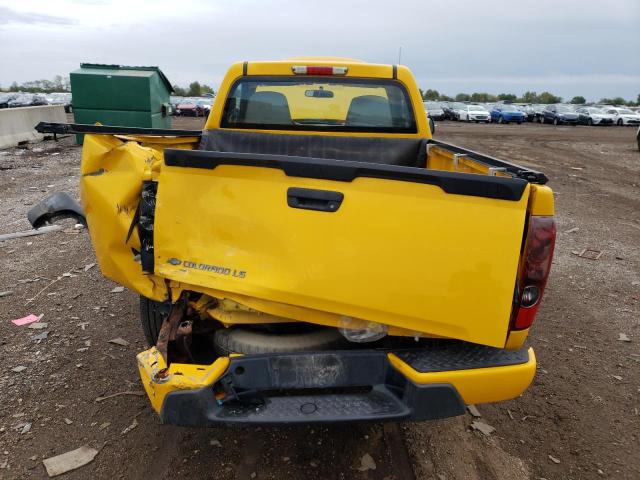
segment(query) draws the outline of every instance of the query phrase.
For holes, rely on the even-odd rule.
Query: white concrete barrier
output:
[[[42,141],[43,135],[36,132],[34,128],[36,124],[42,121],[66,123],[67,121],[63,105],[47,105],[45,106],[40,106],[0,109],[0,149],[16,146],[18,143],[26,141]]]

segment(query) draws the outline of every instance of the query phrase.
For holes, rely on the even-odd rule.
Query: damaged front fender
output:
[[[58,220],[65,218],[74,218],[76,222],[86,226],[87,222],[82,208],[78,202],[65,192],[58,192],[41,201],[27,212],[27,218],[33,228],[37,229],[47,224],[55,223]]]
[[[181,148],[193,148],[198,138],[185,138],[119,137],[108,135],[86,135],[82,153],[80,195],[93,246],[103,275],[150,299],[162,301],[169,296],[163,279],[153,274],[153,267],[148,269],[147,254],[152,248],[153,238],[146,232],[152,232],[153,225],[148,226],[141,240],[138,227],[143,218],[137,214],[143,195],[143,185],[153,183],[161,167],[164,147]]]

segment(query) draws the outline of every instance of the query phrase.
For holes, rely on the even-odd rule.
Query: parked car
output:
[[[17,96],[8,102],[8,107],[11,108],[23,107],[32,106],[47,105],[48,103],[46,99],[43,94],[25,93],[19,93]]]
[[[576,110],[578,117],[578,123],[588,125],[613,125],[615,122],[615,117],[611,114],[609,114],[598,108],[594,107],[581,107]]]
[[[529,122],[532,122],[536,120],[536,112],[534,108],[534,105],[530,104],[526,105],[522,105],[522,110],[525,115],[525,120]]]
[[[460,121],[460,114],[462,110],[466,108],[466,104],[459,102],[452,102],[451,107],[451,114],[452,120]]]
[[[479,122],[490,123],[491,119],[490,113],[484,107],[480,105],[470,104],[471,105],[466,105],[461,109],[459,111],[459,120],[462,121],[473,122]]]
[[[610,107],[605,110],[606,113],[613,115],[615,122],[618,126],[627,125],[640,125],[640,114],[631,110],[627,108],[619,107]]]
[[[198,116],[208,116],[210,112],[212,104],[212,99],[210,98],[202,98],[195,101],[198,112]]]
[[[187,426],[246,425],[435,419],[465,414],[467,405],[519,398],[536,374],[534,349],[524,343],[542,301],[555,243],[554,198],[544,173],[432,139],[423,110],[423,101],[409,68],[397,65],[399,82],[389,83],[390,66],[324,58],[320,67],[303,59],[259,63],[262,76],[239,76],[243,63],[236,63],[222,80],[220,105],[206,130],[161,133],[153,148],[137,147],[144,137],[110,142],[107,135],[127,135],[128,127],[95,127],[84,139],[81,172],[102,172],[79,176],[86,221],[102,274],[140,294],[140,321],[149,345],[134,362],[113,357],[103,367],[120,372],[137,364],[142,385],[163,424]],[[67,206],[52,208],[52,197],[33,208],[50,218]],[[299,92],[321,88],[341,93],[318,100]],[[387,91],[389,96],[371,95],[362,85]],[[114,206],[137,200],[140,207],[118,210]],[[34,226],[44,221],[29,213]],[[95,293],[94,304],[105,300]],[[314,69],[328,76],[314,77]]]
[[[547,123],[553,123],[554,125],[563,124],[569,124],[576,125],[578,121],[578,114],[566,105],[560,104],[547,105],[542,112],[540,118],[540,123],[544,124]]]
[[[178,104],[176,111],[178,115],[183,116],[192,116],[196,117],[199,116],[198,111],[198,107],[196,103],[187,99],[188,100],[183,103]]]
[[[495,104],[493,108],[490,113],[491,120],[501,124],[504,123],[517,122],[515,123],[521,124],[525,118],[525,114],[517,109],[513,104]]]
[[[15,99],[18,95],[21,95],[18,93],[12,92],[10,93],[4,93],[0,94],[0,108],[9,108],[9,102],[10,102]]]
[[[66,113],[72,113],[72,94],[67,92],[51,92],[53,93],[46,94],[45,97],[49,105],[63,105]]]
[[[528,106],[526,105],[518,104],[514,104],[514,105],[518,111],[522,112],[524,115],[524,120],[527,121],[531,121],[529,118]],[[531,116],[533,116],[532,113]]]
[[[445,113],[442,104],[438,102],[432,101],[428,101],[423,103],[424,104],[428,117],[437,120],[441,120],[445,119]]]
[[[453,108],[453,102],[444,102],[441,104],[444,112],[445,118],[445,119],[450,120],[455,120],[456,118]]]

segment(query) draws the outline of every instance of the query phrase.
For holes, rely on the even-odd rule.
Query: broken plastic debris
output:
[[[122,286],[116,286],[118,287],[114,287],[111,291],[111,293],[120,293],[124,291],[124,287]]]
[[[475,405],[471,404],[469,405],[467,405],[467,409],[472,416],[478,418],[482,416],[481,414]]]
[[[472,422],[471,427],[473,429],[478,431],[487,436],[492,434],[495,430],[495,428],[483,422],[477,420]]]
[[[29,324],[35,322],[39,321],[43,316],[42,314],[38,316],[34,314],[30,314],[30,315],[17,319],[12,320],[12,323],[18,326],[21,326]]]
[[[49,332],[50,331],[44,331],[31,337],[31,340],[37,341],[41,341],[47,339]]]
[[[631,340],[628,336],[627,334],[623,333],[619,333],[618,340],[619,341],[627,342],[631,342]]]
[[[128,433],[137,427],[138,425],[137,419],[134,418],[132,424],[125,428],[121,433],[123,435],[127,434]]]
[[[98,450],[85,446],[83,446],[77,449],[67,452],[63,454],[45,459],[43,462],[49,477],[54,477],[76,469],[88,464],[92,461],[98,453]]]
[[[84,271],[86,272],[95,266],[95,263],[91,263],[84,266]]]
[[[8,296],[13,294],[13,291],[9,290],[5,291],[0,292],[0,298]]]
[[[30,324],[28,328],[33,329],[43,329],[47,327],[49,323],[45,322],[35,322],[31,324]]]
[[[115,344],[122,346],[128,346],[129,344],[129,342],[119,337],[118,338],[112,339],[107,342]]]
[[[19,373],[25,370],[28,367],[20,365],[19,366],[13,367],[11,370],[16,373]]]
[[[573,251],[571,253],[578,256],[579,257],[591,260],[597,260],[602,256],[603,252],[600,250],[588,248],[586,248],[579,252]]]

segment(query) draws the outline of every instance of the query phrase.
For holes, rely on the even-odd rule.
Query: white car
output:
[[[615,123],[620,126],[623,125],[640,125],[640,114],[631,110],[627,108],[621,107],[610,107],[606,109],[605,108],[605,112],[614,116]]]
[[[575,109],[578,116],[578,123],[583,124],[590,125],[614,125],[616,122],[616,118],[612,114],[606,113],[601,109],[594,107],[583,107]]]
[[[464,107],[459,110],[459,121],[476,122],[482,122],[489,123],[491,118],[490,114],[483,106],[477,105],[464,105]]]

